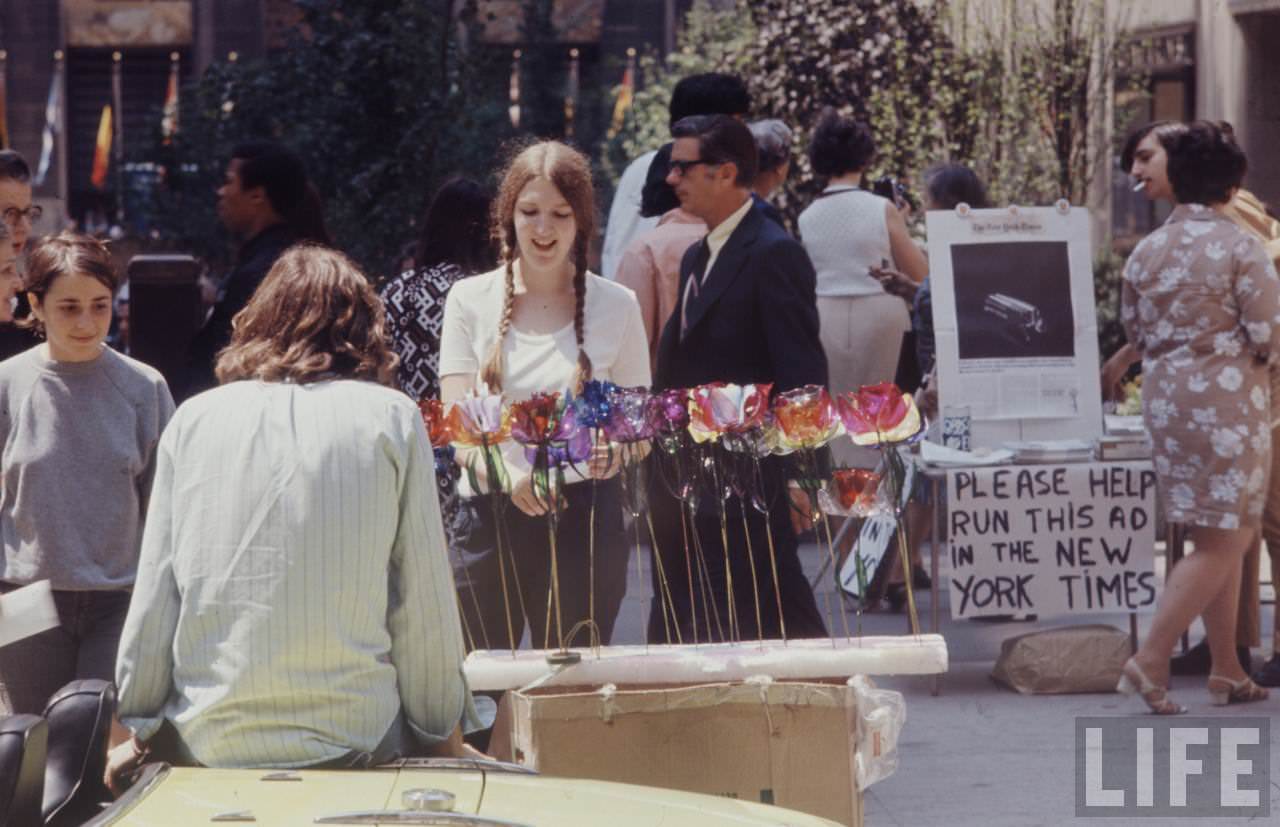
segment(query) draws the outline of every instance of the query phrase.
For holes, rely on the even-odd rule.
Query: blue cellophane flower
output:
[[[587,429],[605,428],[610,421],[614,397],[617,387],[613,382],[592,380],[585,383],[581,394],[571,398],[570,405],[575,412],[578,426]]]

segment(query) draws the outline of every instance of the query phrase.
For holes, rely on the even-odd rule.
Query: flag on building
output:
[[[521,51],[517,49],[513,53],[512,61],[509,79],[509,102],[508,113],[512,127],[518,129],[520,124],[521,110],[520,63]]]
[[[7,51],[0,48],[0,149],[10,149],[7,120]]]
[[[171,62],[171,67],[163,109],[161,128],[163,143],[168,145],[177,133],[179,125],[179,95],[178,72],[178,62],[176,52]]]
[[[7,125],[7,101],[4,88],[2,83],[0,83],[0,149],[9,149],[10,147]]]
[[[44,183],[53,161],[60,125],[62,101],[62,77],[63,65],[61,59],[57,59],[47,99],[45,112],[46,120],[43,133],[41,153],[33,183],[35,187]]]
[[[625,118],[633,103],[635,58],[633,49],[628,49],[628,61],[616,99],[608,135],[611,138],[618,134],[625,123]]]
[[[112,110],[109,104],[103,107],[96,139],[90,179],[94,187],[100,190],[105,189],[110,162],[112,141]]]

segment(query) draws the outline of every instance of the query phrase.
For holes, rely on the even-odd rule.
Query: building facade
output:
[[[96,215],[109,222],[115,218],[116,192],[124,179],[118,174],[126,148],[152,143],[161,127],[159,112],[166,98],[171,68],[183,83],[212,63],[233,53],[249,57],[263,54],[274,37],[291,23],[294,12],[287,0],[0,0],[0,49],[4,49],[4,111],[10,147],[22,153],[35,169],[40,161],[48,109],[55,111],[60,135],[48,164],[48,173],[35,189],[36,199],[45,206],[47,230],[69,218],[92,225]],[[100,187],[91,182],[94,149],[104,105],[112,104],[114,135],[111,173]],[[60,106],[49,107],[51,97],[60,98]]]
[[[1250,160],[1245,185],[1263,200],[1280,210],[1280,71],[1280,0],[1109,0],[1130,55],[1128,62],[1144,75],[1147,87],[1146,105],[1129,109],[1132,123],[1122,125],[1123,129],[1156,119],[1208,119],[1232,123],[1238,139]],[[1111,191],[1114,234],[1122,242],[1147,233],[1167,212],[1167,207],[1153,207],[1138,195],[1132,194],[1117,163]]]
[[[99,216],[111,223],[121,202],[116,189],[128,192],[130,179],[119,174],[125,155],[113,156],[111,173],[102,187],[92,181],[93,154],[103,107],[113,102],[117,84],[121,105],[113,107],[115,137],[113,152],[154,143],[171,71],[175,65],[182,82],[198,76],[214,61],[255,58],[283,45],[299,14],[291,0],[0,0],[0,43],[4,105],[2,111],[10,146],[24,154],[35,168],[40,159],[51,87],[56,85],[61,99],[57,122],[60,133],[46,178],[36,186],[36,198],[45,208],[45,232],[70,219],[92,227]],[[674,28],[693,0],[548,0],[554,29],[542,46],[561,52],[566,66],[574,49],[581,89],[609,88],[619,82],[627,48],[660,47],[674,39]],[[484,30],[482,47],[515,51],[523,45],[519,0],[478,0]]]

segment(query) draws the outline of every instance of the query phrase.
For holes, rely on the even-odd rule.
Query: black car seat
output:
[[[43,799],[43,822],[48,827],[82,824],[99,814],[101,806],[114,798],[103,783],[111,725],[116,708],[116,692],[113,683],[98,679],[74,680],[52,696],[43,712],[48,724],[48,746]]]
[[[42,824],[41,809],[48,728],[45,720],[40,716],[25,714],[6,717],[0,721],[0,824],[4,827],[25,827]]]

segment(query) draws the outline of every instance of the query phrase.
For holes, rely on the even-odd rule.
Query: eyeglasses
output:
[[[13,207],[8,208],[3,211],[3,219],[8,224],[17,224],[21,219],[25,218],[32,224],[40,220],[43,214],[43,210],[41,206],[37,205],[33,205],[23,210]]]
[[[687,174],[690,169],[702,164],[713,165],[718,165],[703,159],[689,160],[683,160],[671,159],[668,163],[670,170],[676,172],[682,177]]]

